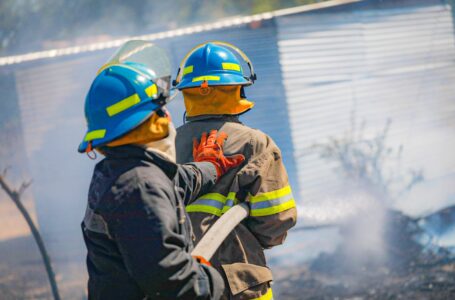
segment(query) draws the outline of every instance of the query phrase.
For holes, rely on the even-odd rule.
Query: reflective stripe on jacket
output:
[[[272,299],[272,292],[269,285],[272,280],[271,270],[267,267],[263,249],[272,247],[280,244],[284,241],[287,231],[296,223],[296,212],[295,203],[282,160],[280,150],[270,137],[258,130],[252,129],[240,123],[237,117],[229,116],[199,118],[178,128],[176,144],[177,154],[177,162],[182,163],[192,161],[192,140],[201,136],[202,132],[208,132],[213,129],[227,133],[228,137],[224,148],[225,156],[229,155],[243,153],[247,160],[236,169],[228,171],[210,191],[189,204],[186,209],[189,213],[197,242],[217,219],[234,205],[240,202],[250,201],[250,214],[226,239],[215,254],[211,261],[214,267],[220,270],[229,288],[225,293],[224,299]]]

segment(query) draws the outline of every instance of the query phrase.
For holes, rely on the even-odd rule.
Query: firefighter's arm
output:
[[[179,165],[176,178],[175,179],[177,188],[179,192],[184,200],[184,204],[186,205],[194,200],[200,196],[208,192],[213,186],[217,180],[217,174],[215,166],[209,162],[196,162],[182,165]]]
[[[196,138],[193,142],[193,157],[195,163],[180,166],[179,173],[179,187],[184,190],[183,196],[186,205],[199,196],[208,192],[215,182],[218,179],[231,169],[240,165],[245,159],[243,154],[230,155],[226,157],[223,152],[223,145],[228,135],[223,132],[218,133],[218,130],[212,130],[208,136],[206,132],[203,133],[200,142]],[[188,172],[192,166],[194,172]],[[199,176],[193,176],[198,174],[197,169],[199,169]],[[213,175],[213,169],[217,172]],[[201,178],[201,180],[196,179]]]
[[[172,204],[174,200],[173,186],[159,182],[142,183],[138,182],[138,187],[134,194],[128,195],[120,207],[108,219],[111,233],[122,255],[122,259],[129,273],[138,284],[145,294],[154,299],[218,299],[224,288],[223,280],[215,269],[201,264],[188,253],[190,241],[186,239],[187,235],[182,232],[183,224],[178,224],[184,220],[177,214],[178,208]]]
[[[265,136],[263,141],[259,141],[254,152],[256,153],[238,174],[239,189],[247,193],[243,197],[249,200],[250,208],[250,214],[245,223],[265,249],[281,244],[284,240],[288,230],[294,226],[296,222],[297,214],[295,202],[288,180],[288,176],[282,161],[281,152],[271,138]]]

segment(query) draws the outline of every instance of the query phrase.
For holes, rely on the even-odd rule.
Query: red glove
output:
[[[246,158],[241,154],[234,155],[225,157],[223,153],[223,145],[228,135],[224,132],[220,132],[217,138],[217,130],[212,130],[207,138],[207,132],[203,132],[200,143],[198,143],[197,139],[193,139],[193,155],[194,161],[199,162],[210,162],[214,164],[216,168],[218,177],[219,178],[232,168],[236,167],[242,163]]]

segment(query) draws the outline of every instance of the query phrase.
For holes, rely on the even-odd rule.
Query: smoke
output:
[[[51,0],[39,1],[14,1],[9,0],[0,2],[0,55],[10,55],[54,48],[59,48],[109,40],[115,38],[145,34],[167,30],[185,26],[196,23],[205,23],[219,20],[230,16],[242,14],[251,14],[268,8],[251,2],[233,3],[221,0],[211,1],[182,0],[166,1],[144,1],[132,0],[127,2],[115,0],[101,0],[93,2],[89,0],[73,1],[66,0],[62,1]],[[289,3],[278,3],[276,8],[283,6],[289,6]]]
[[[342,223],[342,228],[341,233],[343,240],[342,249],[346,258],[354,265],[377,264],[383,263],[386,257],[385,238],[385,208],[381,200],[365,192],[358,191],[352,192],[352,196],[344,200],[352,202],[357,209],[353,215],[348,219]]]
[[[270,262],[276,266],[299,262],[303,263],[315,260],[320,262],[321,257],[326,258],[330,255],[336,259],[321,263],[329,268],[341,268],[355,271],[367,267],[383,265],[387,260],[387,216],[383,197],[368,188],[344,184],[344,188],[336,193],[327,196],[321,199],[305,202],[298,206],[298,223],[295,229],[291,231],[286,241],[286,247],[277,247],[267,252]]]
[[[343,259],[340,263],[354,268],[372,264],[379,265],[383,263],[386,258],[385,215],[386,210],[383,199],[373,191],[356,187],[350,187],[341,192],[336,196],[328,197],[317,204],[308,205],[305,209],[301,209],[300,217],[308,223],[323,225],[333,225],[338,227],[340,238],[336,250]]]
[[[352,190],[348,193],[345,192],[344,195],[338,195],[326,196],[325,198],[318,201],[313,201],[306,203],[302,206],[299,207],[299,219],[303,220],[304,226],[320,226],[338,224],[345,222],[357,216],[362,212],[367,212],[377,201],[372,200],[372,196],[367,193]]]

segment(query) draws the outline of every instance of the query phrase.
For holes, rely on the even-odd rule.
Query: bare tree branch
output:
[[[8,168],[5,168],[2,173],[0,177],[0,185],[2,188],[15,204],[23,216],[27,223],[37,244],[43,260],[49,280],[54,300],[60,300],[60,297],[54,271],[53,270],[49,256],[41,236],[30,215],[21,200],[21,196],[26,189],[31,185],[32,181],[27,181],[22,183],[18,189],[13,189],[6,179]]]
[[[26,189],[32,184],[32,180],[28,180],[30,181],[26,181],[22,183],[21,184],[18,190],[18,193],[20,197]]]
[[[402,158],[403,146],[393,147],[387,145],[387,140],[391,126],[391,119],[387,119],[385,124],[381,131],[371,138],[364,137],[365,121],[363,121],[358,132],[355,120],[351,117],[351,129],[342,136],[330,136],[325,143],[319,142],[310,146],[309,151],[313,151],[319,154],[319,157],[328,161],[334,161],[338,163],[336,170],[340,172],[353,183],[368,187],[381,194],[385,201],[395,201],[424,179],[422,170],[413,171],[409,170],[410,176],[403,172],[400,163]]]

